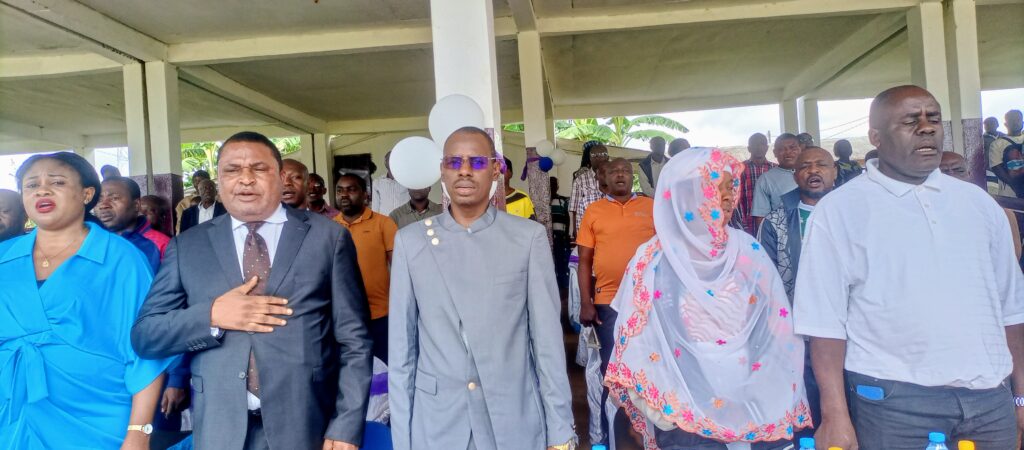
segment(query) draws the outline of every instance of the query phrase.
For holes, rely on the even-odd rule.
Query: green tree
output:
[[[216,163],[217,155],[221,142],[204,142],[182,143],[182,158],[183,180],[186,189],[193,188],[191,178],[193,173],[199,170],[206,170],[213,179],[217,179],[217,167]],[[301,150],[301,141],[298,136],[281,138],[271,138],[271,140],[279,150],[283,156],[291,155]]]
[[[657,115],[643,115],[631,119],[624,116],[617,116],[606,119],[587,118],[583,119],[559,120],[555,121],[555,133],[557,138],[585,141],[595,140],[604,143],[619,146],[625,146],[634,141],[648,141],[655,137],[660,137],[668,141],[678,137],[671,132],[684,133],[689,131],[684,125],[668,117]],[[520,123],[514,123],[503,126],[505,131],[524,132],[524,125]]]

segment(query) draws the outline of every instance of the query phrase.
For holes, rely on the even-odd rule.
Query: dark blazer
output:
[[[367,333],[368,309],[352,239],[343,227],[316,213],[286,208],[288,219],[283,226],[265,293],[287,299],[294,312],[286,324],[267,334],[225,330],[219,339],[210,334],[212,300],[243,283],[232,233],[230,214],[217,217],[173,238],[131,334],[133,348],[145,359],[192,352],[192,379],[196,449],[242,450],[247,429],[246,372],[250,350],[254,352],[259,373],[262,419],[271,449],[321,449],[324,437],[360,445],[365,418],[371,374],[371,342]]]
[[[199,205],[195,205],[186,209],[182,212],[182,216],[179,233],[183,233],[188,229],[197,225],[199,216]],[[225,208],[222,203],[218,201],[214,206],[214,218],[218,217],[227,213]]]

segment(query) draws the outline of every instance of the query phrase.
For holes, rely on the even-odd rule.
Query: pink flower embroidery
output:
[[[727,341],[720,339],[716,341],[716,344],[720,345],[724,345],[728,342]]]
[[[718,256],[718,250],[714,248],[709,252],[710,256],[714,257]]]
[[[654,299],[657,300],[661,298],[662,294],[660,290],[656,290],[654,293]]]
[[[694,416],[691,410],[685,410],[681,415],[684,421],[690,423],[694,422]]]
[[[681,356],[681,351],[679,348],[675,348],[673,352],[675,357],[678,358]]]
[[[671,191],[667,190],[663,192],[663,197],[664,199],[669,200],[671,199]]]
[[[762,366],[762,364],[758,362],[756,362],[751,365],[752,371],[759,371]]]
[[[779,311],[779,315],[784,318],[785,318],[789,315],[789,311],[785,308],[781,308]]]

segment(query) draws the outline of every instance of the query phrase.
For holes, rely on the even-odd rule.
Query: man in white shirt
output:
[[[390,169],[390,165],[389,161],[391,152],[389,151],[385,156],[386,175],[372,181],[371,210],[387,217],[394,210],[405,203],[409,197],[408,190],[394,179]]]
[[[227,212],[221,202],[217,201],[218,193],[216,183],[209,179],[205,179],[200,181],[197,189],[200,199],[199,203],[188,208],[182,213],[180,228],[180,232],[182,233],[197,225],[208,221]]]
[[[762,220],[772,211],[782,206],[782,195],[797,189],[794,176],[796,161],[802,150],[798,137],[790,133],[783,133],[778,136],[774,143],[773,152],[778,162],[778,166],[772,168],[763,174],[756,182],[750,214],[754,217],[755,225],[754,229],[758,229]]]
[[[926,445],[929,432],[944,432],[952,441],[973,440],[979,449],[1014,449],[1024,417],[1024,391],[1024,278],[1015,260],[1008,224],[1001,209],[982,189],[939,172],[943,135],[940,105],[928,91],[916,86],[900,86],[881,93],[871,105],[869,139],[879,150],[879,158],[868,162],[866,175],[858,177],[819,201],[807,224],[796,287],[794,312],[796,332],[810,337],[812,366],[821,392],[822,421],[816,435],[819,447],[874,450],[918,449]]]

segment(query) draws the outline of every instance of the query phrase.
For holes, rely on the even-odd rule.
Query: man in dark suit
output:
[[[282,206],[282,158],[272,142],[258,133],[242,132],[226,140],[220,150],[218,165],[222,185],[221,198],[228,212],[174,238],[132,332],[132,342],[137,354],[149,358],[194,351],[192,363],[196,448],[225,450],[302,449],[356,450],[361,443],[371,375],[371,344],[367,331],[368,310],[353,242],[347,230],[318,214]],[[207,264],[192,264],[188,261],[211,261]]]
[[[222,203],[217,200],[218,193],[216,183],[208,179],[203,179],[197,187],[197,191],[200,199],[199,203],[183,210],[179,232],[183,233],[188,229],[219,216],[226,214],[227,211]]]

